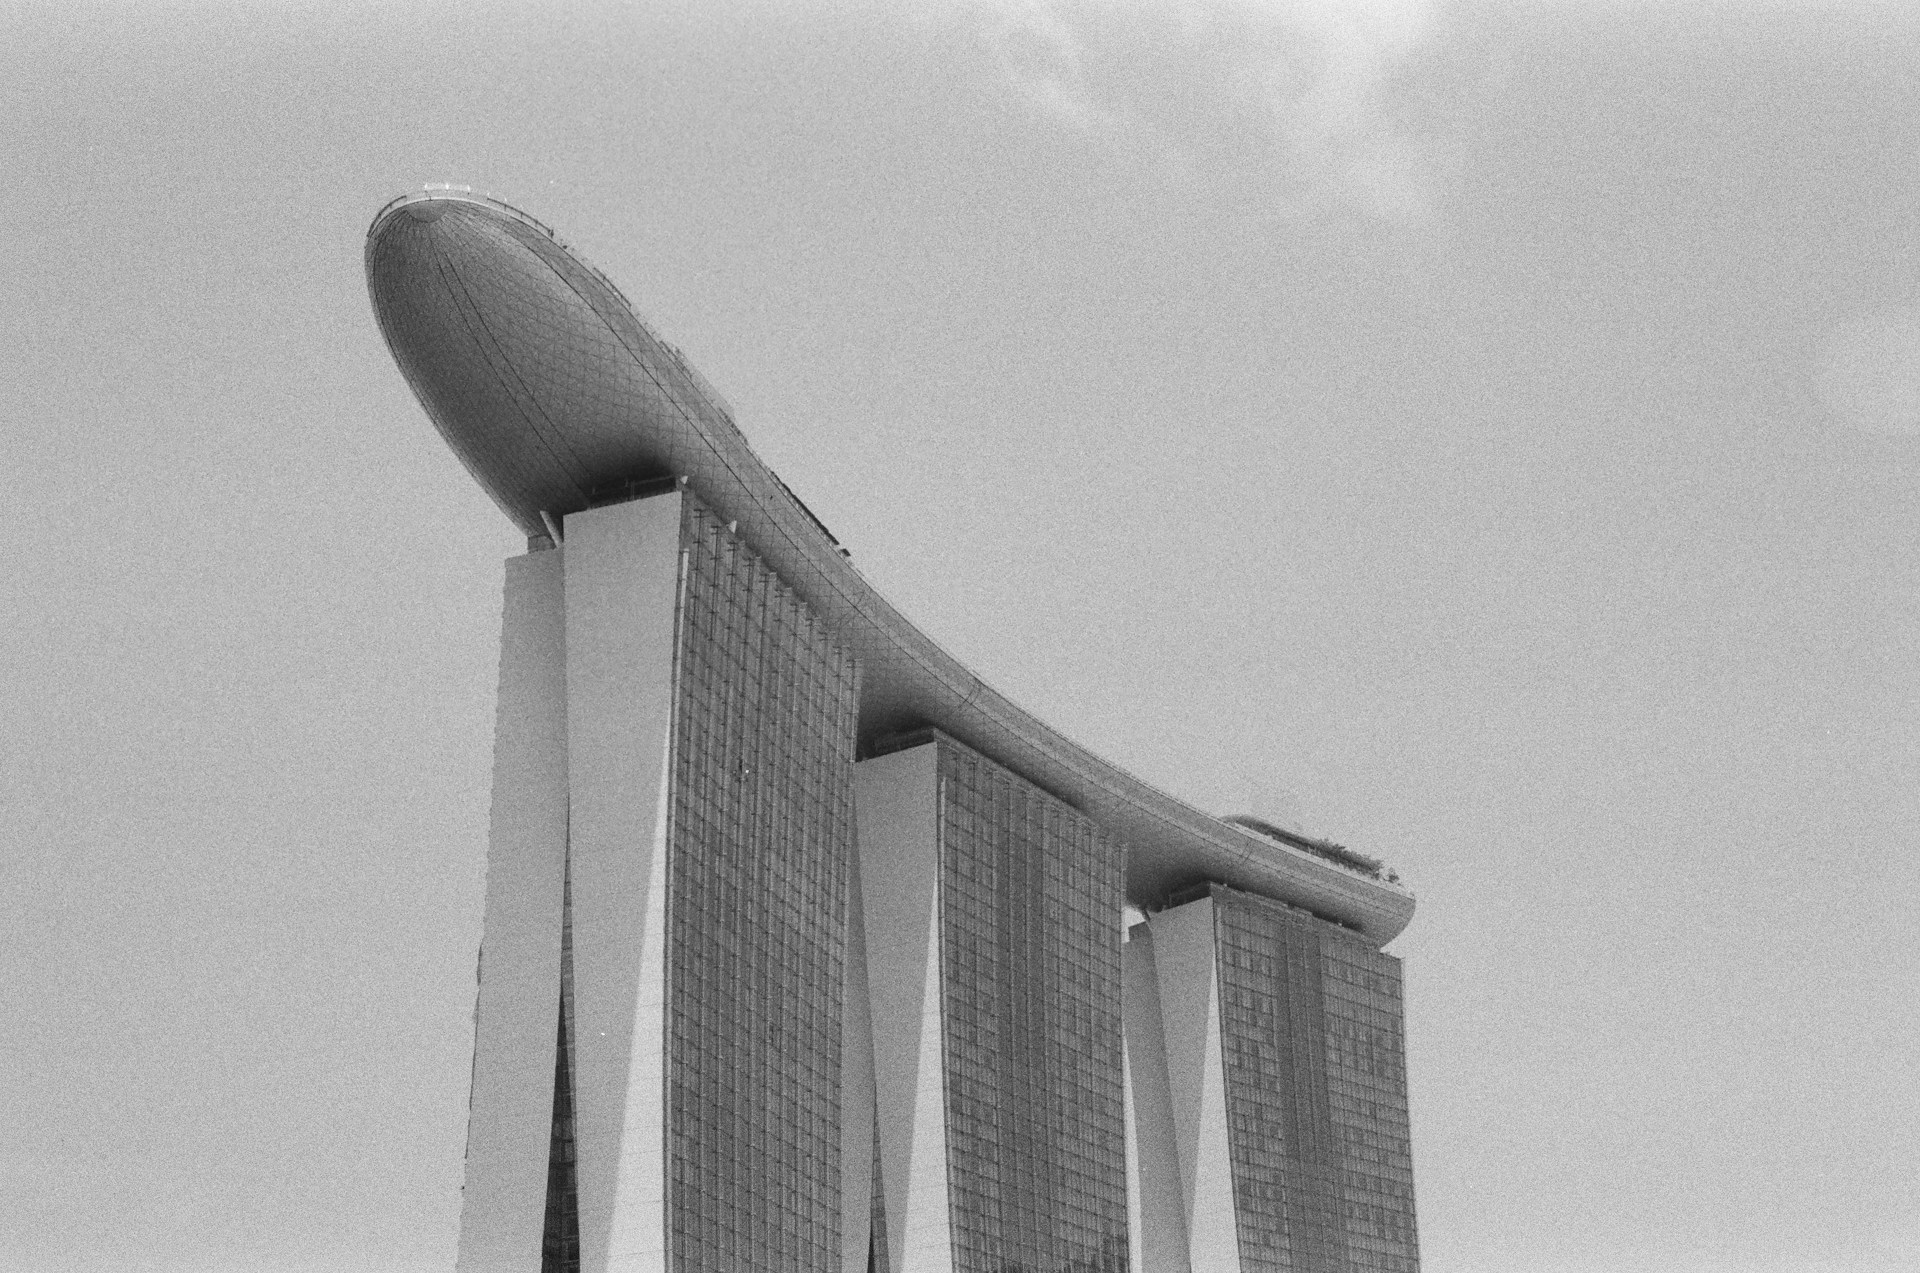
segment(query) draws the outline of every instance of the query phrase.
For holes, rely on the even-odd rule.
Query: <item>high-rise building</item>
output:
[[[717,396],[604,279],[525,214],[454,189],[432,189],[384,208],[366,244],[370,288],[383,335],[429,416],[478,481],[529,537],[529,552],[507,563],[492,810],[459,1256],[462,1273],[550,1270],[830,1270],[841,1273],[1187,1273],[1417,1269],[1397,960],[1381,951],[1412,917],[1413,897],[1374,859],[1262,823],[1206,816],[1094,756],[997,695],[907,622],[864,581],[834,537],[751,451]]]

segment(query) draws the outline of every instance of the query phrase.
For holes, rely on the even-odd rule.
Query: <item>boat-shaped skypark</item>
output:
[[[718,396],[680,354],[644,324],[618,288],[531,217],[491,199],[434,188],[389,203],[369,228],[365,259],[372,300],[384,338],[427,414],[474,477],[537,549],[563,538],[570,515],[673,490],[687,491],[744,542],[827,624],[858,666],[858,749],[866,757],[930,730],[948,736],[1072,806],[1125,847],[1127,900],[1151,912],[1209,882],[1282,901],[1361,933],[1378,948],[1400,933],[1413,915],[1414,897],[1371,857],[1251,820],[1244,826],[1202,812],[1091,753],[994,691],[905,618],[870,585],[827,529],[752,450]]]

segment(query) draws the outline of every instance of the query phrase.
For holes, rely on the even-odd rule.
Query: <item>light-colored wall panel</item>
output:
[[[1131,1265],[1137,1273],[1189,1273],[1186,1216],[1166,1057],[1165,1040],[1151,926],[1143,922],[1132,928],[1123,953],[1123,1018],[1127,1080]]]
[[[665,1268],[664,1058],[662,1054],[665,850],[682,501],[677,493],[570,515],[565,524],[568,737],[576,1027],[576,1129],[582,1268],[588,1273]]]
[[[562,554],[547,550],[506,561],[487,877],[458,1261],[459,1273],[530,1273],[540,1265],[551,1132],[560,980],[562,905],[567,826],[565,611]]]
[[[953,1268],[950,1185],[946,1130],[946,1076],[939,949],[935,941],[926,960],[911,1129],[911,1158],[907,1166],[906,1200],[900,1226],[899,1261],[895,1267],[902,1273],[950,1273]],[[938,933],[938,901],[930,909],[930,928]]]
[[[855,768],[855,802],[874,1057],[875,1102],[890,1268],[895,1273],[942,1273],[951,1267],[951,1243],[947,1225],[944,1081],[940,1038],[938,748],[932,743],[859,763]]]
[[[847,923],[842,1004],[841,1124],[840,1128],[842,1273],[867,1273],[869,1261],[874,1140],[874,1093],[873,1048],[865,940],[864,911],[857,849],[848,871]]]
[[[1209,1273],[1238,1273],[1240,1262],[1225,1100],[1225,1080],[1220,1028],[1214,902],[1208,898],[1155,914],[1150,921],[1163,1024],[1169,1092],[1184,1195],[1191,1268]]]

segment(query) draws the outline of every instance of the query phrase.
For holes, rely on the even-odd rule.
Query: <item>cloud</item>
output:
[[[984,10],[986,35],[1005,85],[1038,114],[1100,141],[1187,164],[1259,169],[1273,178],[1282,197],[1302,209],[1334,202],[1392,223],[1420,220],[1430,206],[1420,146],[1393,122],[1389,94],[1392,74],[1419,49],[1433,25],[1434,0],[1004,0]]]

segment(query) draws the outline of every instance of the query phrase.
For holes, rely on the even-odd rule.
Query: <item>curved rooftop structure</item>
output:
[[[925,729],[941,730],[1081,809],[1128,848],[1128,899],[1149,909],[1207,880],[1281,900],[1352,928],[1383,946],[1410,922],[1415,899],[1368,857],[1274,828],[1234,825],[1193,808],[1089,752],[995,692],[908,621],[864,579],[825,528],[750,448],[721,400],[675,349],[647,327],[617,288],[536,220],[499,202],[433,187],[387,204],[369,229],[365,258],[372,301],[385,340],[427,414],[479,484],[529,537],[545,537],[571,513],[684,482],[836,630],[861,666],[860,746],[863,755],[886,749],[891,739]]]

